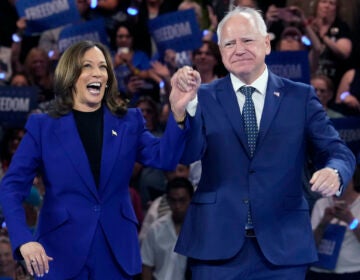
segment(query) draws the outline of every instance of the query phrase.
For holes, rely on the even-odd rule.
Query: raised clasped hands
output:
[[[35,273],[36,277],[43,277],[45,273],[49,273],[49,261],[53,261],[53,258],[48,256],[47,255],[43,247],[40,243],[36,242],[30,242],[23,244],[20,248],[20,252],[24,259],[28,271],[33,277]]]
[[[200,87],[201,81],[199,72],[188,66],[184,66],[177,71],[171,78],[171,85],[172,87],[169,99],[172,111],[176,120],[178,121],[183,119],[185,115],[186,106],[187,106],[189,102],[195,98],[199,87]]]
[[[312,191],[320,193],[322,196],[329,197],[335,195],[337,191],[338,191],[340,187],[340,183],[339,176],[335,170],[331,168],[327,167],[326,167],[315,172],[310,180],[311,188]]]

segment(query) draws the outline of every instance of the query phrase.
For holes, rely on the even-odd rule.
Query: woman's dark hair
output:
[[[108,77],[107,86],[103,100],[113,114],[120,116],[123,116],[127,110],[125,102],[119,100],[117,82],[113,70],[112,59],[107,47],[98,42],[88,41],[81,41],[74,44],[67,49],[62,55],[55,70],[54,84],[55,99],[48,114],[54,117],[59,117],[68,114],[72,109],[74,104],[74,100],[73,96],[75,88],[75,85],[82,71],[82,59],[87,51],[93,48],[98,48],[103,54],[106,60]]]

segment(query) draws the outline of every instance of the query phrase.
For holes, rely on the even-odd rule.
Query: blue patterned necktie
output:
[[[248,144],[250,151],[251,157],[252,157],[255,150],[258,132],[255,109],[254,104],[252,100],[252,95],[255,90],[255,88],[254,87],[246,86],[242,86],[239,90],[245,97],[245,102],[243,108],[242,114],[242,118],[244,123]]]

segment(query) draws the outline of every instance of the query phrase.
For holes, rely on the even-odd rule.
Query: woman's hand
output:
[[[53,261],[53,258],[48,256],[47,255],[43,247],[40,243],[36,242],[30,242],[23,244],[20,248],[20,252],[24,259],[28,271],[32,276],[36,275],[36,276],[40,277],[44,276],[44,274],[49,272],[49,261]]]

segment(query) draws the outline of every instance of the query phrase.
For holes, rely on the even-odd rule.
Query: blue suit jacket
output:
[[[174,170],[183,150],[187,131],[179,129],[172,116],[170,116],[167,129],[160,141],[144,128],[144,120],[139,110],[129,109],[126,115],[121,118],[114,116],[108,109],[104,107],[104,129],[100,181],[97,189],[72,113],[57,119],[44,114],[30,116],[26,126],[27,132],[22,141],[1,184],[0,197],[14,251],[24,243],[36,240],[43,245],[48,255],[55,259],[50,264],[50,272],[62,279],[67,279],[79,272],[86,260],[96,227],[100,224],[118,262],[129,275],[141,272],[141,262],[139,253],[137,233],[137,220],[133,210],[129,194],[129,182],[135,160],[152,167]],[[37,169],[42,172],[46,191],[35,237],[33,237],[26,225],[22,202],[29,192]]]
[[[301,176],[307,151],[311,150],[312,157],[318,168],[327,166],[338,169],[345,186],[351,178],[355,163],[352,153],[339,138],[338,134],[332,126],[314,92],[310,86],[281,78],[270,73],[254,158],[250,158],[247,142],[238,103],[229,76],[201,87],[198,93],[198,104],[196,115],[190,119],[191,135],[182,160],[187,163],[202,158],[202,176],[187,213],[175,250],[179,253],[198,259],[209,260],[227,259],[233,257],[242,247],[245,236],[245,225],[247,217],[247,207],[245,200],[250,198],[253,224],[258,242],[265,256],[271,263],[279,265],[291,265],[308,263],[317,260],[317,255],[309,217],[309,207],[303,193]]]

